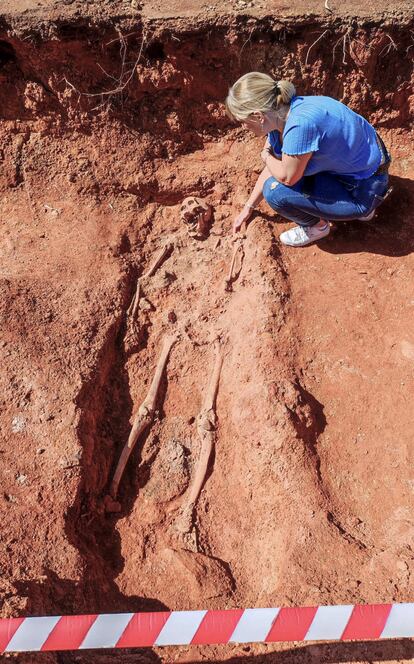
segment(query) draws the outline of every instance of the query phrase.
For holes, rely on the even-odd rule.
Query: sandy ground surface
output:
[[[391,3],[380,0],[374,6],[363,3],[358,0],[349,0],[345,3],[332,0],[326,9],[325,3],[320,0],[294,0],[290,2],[275,0],[225,0],[221,2],[214,0],[173,0],[167,3],[157,0],[143,1],[127,0],[90,0],[86,3],[82,3],[76,0],[3,0],[1,11],[5,14],[20,16],[25,13],[39,12],[44,16],[45,9],[50,13],[48,18],[53,18],[53,12],[63,14],[82,6],[82,15],[101,13],[122,12],[127,14],[134,10],[149,17],[171,17],[175,18],[193,16],[209,13],[227,16],[233,12],[255,15],[279,14],[283,16],[289,15],[298,16],[305,14],[328,15],[332,12],[339,15],[346,14],[354,16],[374,16],[378,13],[387,13],[404,14],[414,9],[413,0],[400,0]]]
[[[339,92],[359,110],[369,109],[394,157],[391,169],[394,192],[371,223],[337,223],[326,241],[299,251],[281,246],[277,236],[290,226],[263,204],[241,240],[231,236],[231,224],[260,170],[260,142],[225,121],[219,100],[229,76],[206,36],[202,92],[195,76],[201,71],[191,35],[173,52],[173,38],[165,45],[152,36],[131,95],[90,115],[91,99],[78,94],[97,85],[96,48],[81,35],[48,41],[39,47],[6,35],[0,45],[3,92],[0,189],[1,313],[1,580],[2,616],[84,612],[413,601],[413,507],[412,408],[414,348],[413,242],[414,162],[408,118],[413,109],[409,31],[383,56],[390,42],[376,26],[370,36],[369,57],[359,50],[351,72],[336,62],[333,78],[322,72],[319,58],[332,50],[312,51],[312,68],[302,67],[314,38],[294,35],[294,46],[264,46],[259,40],[244,50],[249,63],[276,54],[286,71],[296,71],[289,49],[294,47],[308,85]],[[19,655],[18,662],[209,662],[311,662],[400,661],[414,655],[409,641],[375,644],[266,645],[169,649],[118,654]],[[134,416],[149,387],[165,336],[179,332],[161,386],[154,423],[137,444],[119,488],[120,512],[105,512],[105,495]],[[182,511],[201,451],[197,422],[214,362],[214,340],[219,338],[223,361],[216,404],[217,428],[206,482],[194,511],[184,520]],[[202,242],[189,237],[179,215],[181,200],[188,195],[202,196],[215,210],[210,236]],[[166,242],[174,247],[152,277],[142,280],[142,300],[134,330],[127,312],[138,282]],[[243,246],[242,270],[229,293],[223,287],[236,243]],[[115,76],[119,62],[119,43],[114,51],[100,51],[100,66]],[[180,12],[194,12],[193,4],[179,3]],[[404,51],[405,58],[396,74],[396,61]],[[158,12],[153,2],[142,11]]]

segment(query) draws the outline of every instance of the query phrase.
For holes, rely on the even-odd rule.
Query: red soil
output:
[[[253,28],[249,18],[223,14],[192,26],[191,5],[186,18],[161,20],[154,5],[137,71],[121,93],[91,98],[80,94],[112,89],[97,63],[123,84],[122,56],[117,33],[108,25],[98,34],[91,20],[40,21],[39,14],[6,14],[2,20],[0,80],[4,91],[1,125],[2,317],[1,565],[2,616],[133,610],[213,608],[367,602],[413,601],[413,502],[411,394],[414,388],[413,137],[408,128],[413,115],[411,14],[388,16],[388,29],[373,20],[338,26],[336,17],[313,17],[310,31],[302,16],[276,27],[263,16]],[[376,123],[392,153],[393,194],[372,223],[340,223],[324,242],[300,251],[282,247],[277,237],[288,225],[264,206],[246,231],[243,269],[230,294],[223,290],[233,248],[231,224],[260,170],[260,142],[227,122],[221,104],[227,85],[245,70],[274,69],[294,78],[300,89],[337,95]],[[143,662],[148,661],[271,662],[400,660],[412,654],[408,642],[377,644],[202,647],[133,652],[18,656],[18,662]],[[188,488],[200,450],[195,424],[213,362],[213,341],[219,333],[223,340],[224,360],[217,401],[218,430],[208,478],[197,506],[191,537],[181,546],[174,538],[174,514],[168,506]],[[159,415],[151,430],[137,446],[120,486],[121,513],[106,514],[102,504],[134,414],[148,389],[165,334],[177,329],[183,333],[172,351],[161,390]],[[139,313],[140,337],[131,345],[125,316],[138,279],[167,240],[174,243],[174,250],[143,290],[152,307]],[[205,242],[190,239],[179,219],[179,203],[189,194],[204,197],[214,208],[213,232]],[[127,41],[124,69],[133,67],[140,51],[142,25]],[[119,18],[120,33],[132,32],[133,19]],[[332,33],[310,48],[326,28]]]

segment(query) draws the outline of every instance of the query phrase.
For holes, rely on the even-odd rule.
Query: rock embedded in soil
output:
[[[157,503],[166,503],[184,492],[188,485],[189,479],[188,454],[188,445],[174,438],[165,441],[163,445],[159,448],[155,461],[151,464],[151,473],[150,478],[143,491],[145,497],[152,500]]]

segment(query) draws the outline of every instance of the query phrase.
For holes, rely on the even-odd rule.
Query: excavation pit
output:
[[[390,10],[381,2],[369,13],[356,2],[334,8],[330,12],[317,2],[288,9],[231,3],[195,7],[189,2],[158,10],[154,3],[97,5],[59,4],[17,11],[10,2],[0,19],[1,145],[2,355],[2,551],[2,617],[147,610],[288,606],[413,601],[412,571],[413,502],[411,401],[414,355],[412,282],[414,269],[413,44],[414,18],[403,4]],[[226,119],[222,103],[229,85],[244,72],[257,69],[293,79],[299,92],[332,95],[372,121],[392,153],[391,182],[395,190],[372,223],[336,223],[335,232],[318,245],[299,252],[279,245],[278,234],[290,226],[263,204],[242,239],[243,256],[230,290],[224,289],[235,247],[230,227],[261,169],[260,141]],[[162,376],[154,419],[135,446],[119,486],[116,510],[105,510],[105,497],[137,410],[147,394],[166,333],[178,335]],[[287,647],[275,644],[150,650],[115,655],[120,662],[153,661],[265,662]],[[223,355],[215,408],[214,442],[205,483],[192,512],[179,512],[193,480],[202,443],[196,426],[214,365],[217,338]],[[207,237],[191,238],[180,218],[180,205],[186,197],[203,198],[215,211]],[[380,658],[372,643],[347,649],[332,645],[329,656],[342,661]],[[114,653],[76,654],[75,662],[107,664],[115,658]],[[278,655],[297,663],[313,651],[300,648]],[[73,662],[73,654],[48,654],[42,662]],[[145,274],[166,245],[172,246],[150,277]],[[20,655],[18,662],[39,662],[31,655]],[[141,289],[132,320],[138,279]]]

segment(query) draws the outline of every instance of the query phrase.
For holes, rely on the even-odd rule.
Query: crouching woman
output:
[[[329,222],[354,219],[370,220],[388,193],[388,168],[391,160],[384,143],[368,121],[337,100],[326,96],[297,96],[294,85],[286,80],[276,81],[269,75],[257,72],[251,72],[241,77],[230,89],[225,103],[228,116],[243,124],[257,136],[267,136],[261,155],[264,167],[250,196],[241,212],[234,221],[233,229],[236,233],[243,223],[247,222],[263,197],[274,211],[297,225],[279,236],[283,244],[297,247],[307,245],[326,237],[330,231]]]

